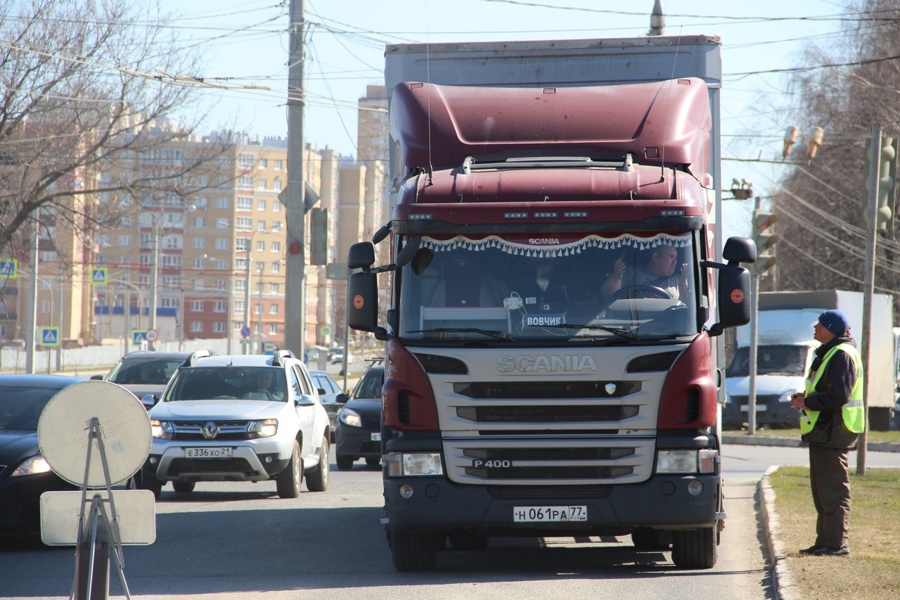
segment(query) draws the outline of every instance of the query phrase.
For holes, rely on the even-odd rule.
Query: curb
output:
[[[726,444],[780,447],[804,447],[799,439],[793,438],[777,438],[761,437],[745,435],[723,435],[722,439],[722,443]],[[866,450],[874,452],[900,452],[900,444],[889,442],[869,442]]]
[[[758,495],[765,538],[767,559],[772,571],[772,581],[776,600],[800,600],[801,596],[795,586],[787,566],[784,544],[781,540],[778,517],[775,508],[775,493],[769,481],[769,475],[778,470],[779,466],[773,466],[767,470],[758,485]]]

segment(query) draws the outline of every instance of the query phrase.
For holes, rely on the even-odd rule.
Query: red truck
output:
[[[376,267],[373,242],[354,243],[349,253],[348,325],[386,341],[382,434],[386,531],[397,571],[434,569],[441,549],[483,549],[491,536],[630,536],[639,549],[671,547],[674,564],[684,568],[712,568],[724,516],[720,455],[720,422],[724,363],[720,333],[749,320],[749,272],[739,264],[756,260],[755,245],[744,237],[727,240],[717,261],[718,95],[693,63],[672,77],[584,83],[577,68],[558,67],[565,57],[589,56],[593,64],[632,64],[652,47],[659,51],[655,62],[685,51],[718,52],[717,39],[694,37],[558,44],[536,43],[428,46],[428,61],[465,51],[457,74],[434,67],[431,81],[405,80],[390,86],[390,116],[397,189],[391,220],[374,238],[375,244],[390,238],[393,262]],[[386,78],[419,73],[391,62],[392,55],[413,66],[425,48],[389,46]],[[390,304],[384,326],[378,324],[378,276],[391,276]],[[484,86],[485,69],[499,80]]]

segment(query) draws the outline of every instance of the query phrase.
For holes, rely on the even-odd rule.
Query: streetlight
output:
[[[251,297],[250,285],[251,281],[250,275],[251,269],[252,246],[254,238],[257,233],[267,233],[267,229],[255,229],[251,234],[247,242],[246,251],[247,255],[245,269],[245,287],[244,302],[245,306],[244,315],[244,326],[249,329],[251,325],[250,307]],[[243,354],[250,354],[250,346],[253,344],[248,336]]]

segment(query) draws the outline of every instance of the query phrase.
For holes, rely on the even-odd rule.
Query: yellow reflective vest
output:
[[[852,344],[842,343],[830,349],[825,355],[817,371],[810,373],[806,381],[805,396],[813,393],[818,382],[824,372],[829,361],[838,351],[846,352],[851,358],[856,369],[857,377],[851,393],[849,402],[842,407],[842,415],[844,423],[848,430],[855,433],[862,433],[865,425],[865,416],[863,402],[863,374],[861,358],[856,348]],[[809,421],[801,416],[800,423],[801,435],[812,431],[821,411],[806,409]]]

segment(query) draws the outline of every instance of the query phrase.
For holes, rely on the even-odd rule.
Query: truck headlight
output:
[[[167,421],[162,421],[155,419],[151,419],[151,433],[154,438],[167,439],[172,439],[174,432],[174,427],[172,423]]]
[[[407,454],[391,453],[384,456],[384,461],[387,466],[388,476],[392,477],[413,476],[439,476],[443,475],[441,456],[439,452],[432,453],[413,453]]]
[[[355,411],[351,409],[345,408],[340,412],[339,416],[339,420],[346,425],[353,427],[362,427],[362,420],[359,414]]]
[[[248,431],[251,435],[251,437],[271,437],[277,434],[278,419],[267,419],[265,420],[261,420],[251,421],[248,427]]]
[[[715,473],[718,467],[718,452],[714,449],[703,449],[699,450],[658,450],[656,472],[662,474],[708,474]]]

